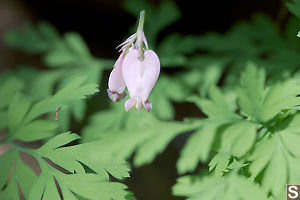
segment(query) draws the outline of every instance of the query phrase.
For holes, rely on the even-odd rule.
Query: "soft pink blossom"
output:
[[[160,62],[158,57],[154,51],[150,50],[144,50],[144,57],[141,61],[139,52],[136,48],[131,48],[125,57],[123,61],[122,68],[123,77],[126,85],[128,89],[130,95],[130,99],[126,101],[125,106],[126,112],[134,106],[139,111],[143,105],[147,111],[150,112],[152,108],[152,105],[148,98],[158,78],[160,71]]]
[[[110,98],[114,101],[120,101],[124,99],[126,95],[125,90],[127,86],[130,96],[130,97],[125,103],[125,110],[127,111],[134,106],[139,111],[144,106],[149,113],[152,109],[152,103],[148,100],[150,93],[154,86],[158,78],[160,71],[160,62],[158,57],[154,51],[148,50],[148,46],[146,38],[143,29],[145,15],[145,11],[140,11],[140,18],[138,27],[137,32],[132,35],[124,42],[118,46],[122,52],[120,56],[116,62],[113,70],[110,75],[108,84],[109,88],[107,91]]]

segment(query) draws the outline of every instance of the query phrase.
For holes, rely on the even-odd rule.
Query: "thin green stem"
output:
[[[143,50],[143,46],[142,48],[143,44],[142,46],[143,43],[141,43],[141,45],[140,49],[141,53],[140,60],[143,60],[144,59],[144,55],[142,54],[144,53]]]
[[[139,50],[140,48],[140,59],[142,60],[144,59],[143,52],[144,54],[143,49],[143,32],[145,17],[145,10],[142,10],[140,13],[139,22],[137,30],[137,44],[141,46],[138,47]]]
[[[139,22],[137,30],[137,33],[139,31],[143,31],[144,24],[145,18],[145,10],[142,10],[140,13]]]

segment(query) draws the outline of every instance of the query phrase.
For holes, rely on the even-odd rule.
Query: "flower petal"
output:
[[[148,112],[150,112],[152,108],[152,104],[148,99],[149,95],[157,80],[160,72],[160,62],[158,57],[154,51],[150,50],[146,50],[144,53],[144,59],[140,61],[138,49],[131,48],[128,53],[125,57],[123,62],[122,69],[123,77],[129,92],[131,100],[135,100],[135,105],[138,111],[140,110],[142,103]],[[128,105],[125,105],[125,108],[128,108]],[[130,103],[125,102],[128,104]]]
[[[125,103],[125,109],[127,113],[134,105],[135,103],[135,100],[130,98],[131,99],[128,99]]]
[[[147,99],[144,103],[143,101],[143,105],[148,112],[150,112],[152,109],[152,103],[148,100]]]
[[[126,55],[123,62],[122,69],[123,77],[129,92],[131,98],[137,100],[141,101],[142,97],[141,96],[143,88],[142,87],[142,77],[140,74],[141,67],[143,67],[142,62],[139,58],[139,54],[137,50],[138,49],[134,49],[132,47]]]
[[[107,88],[107,92],[109,97],[112,101],[117,102],[118,100],[118,102],[123,100],[127,95],[127,94],[128,93],[124,92],[120,94],[112,91],[108,89]]]
[[[146,50],[144,53],[144,61],[143,59],[144,71],[143,76],[141,80],[142,80],[142,89],[143,87],[142,94],[142,101],[145,102],[147,101],[151,91],[153,88],[159,76],[160,70],[160,63],[159,59],[157,55],[154,51],[150,50]]]
[[[116,93],[121,94],[123,93],[126,87],[123,77],[122,70],[122,65],[124,58],[124,54],[122,53],[119,57],[114,66],[114,68],[111,73],[109,77],[108,86],[109,90]]]

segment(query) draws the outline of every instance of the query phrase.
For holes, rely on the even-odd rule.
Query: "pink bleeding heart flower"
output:
[[[130,99],[125,102],[125,110],[127,111],[135,105],[135,108],[139,111],[143,105],[147,111],[150,112],[152,108],[152,105],[148,98],[159,76],[160,70],[160,62],[158,57],[154,51],[148,50],[144,51],[143,60],[140,59],[139,51],[137,49],[131,48],[126,56],[125,56],[122,67],[123,77],[127,87],[130,95]]]
[[[139,25],[136,33],[132,35],[124,42],[117,47],[121,47],[122,52],[115,64],[114,68],[110,75],[108,84],[109,88],[107,91],[109,96],[111,100],[116,101],[120,101],[124,99],[126,95],[125,90],[127,86],[130,95],[130,99],[125,102],[125,110],[127,111],[134,106],[137,109],[138,113],[143,106],[149,113],[152,109],[152,105],[148,98],[159,76],[160,70],[160,62],[158,57],[154,51],[148,50],[148,46],[146,38],[143,29],[144,20],[145,12],[141,10]],[[142,47],[145,46],[146,50]]]

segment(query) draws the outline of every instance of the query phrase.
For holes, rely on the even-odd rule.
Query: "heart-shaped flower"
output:
[[[126,56],[125,56],[122,67],[123,77],[126,85],[128,89],[130,95],[130,99],[126,101],[125,106],[125,110],[127,111],[135,105],[138,111],[139,111],[142,106],[142,104],[149,113],[152,108],[152,104],[148,99],[149,95],[157,80],[160,72],[160,62],[158,57],[154,51],[148,50],[144,51],[144,59],[142,60],[140,59],[138,49],[131,48]]]
[[[120,46],[122,52],[115,64],[114,68],[111,73],[109,79],[108,85],[109,89],[107,91],[109,96],[111,100],[116,101],[120,101],[124,99],[126,95],[125,90],[127,86],[130,95],[130,99],[125,102],[125,111],[129,111],[134,105],[138,112],[144,106],[149,113],[152,109],[152,105],[148,98],[159,76],[160,70],[160,63],[159,59],[157,55],[154,51],[148,49],[147,41],[145,35],[143,31],[144,17],[145,15],[143,10],[140,14],[140,19],[138,28],[136,33],[132,35],[124,42]],[[143,48],[144,45],[146,49]]]

